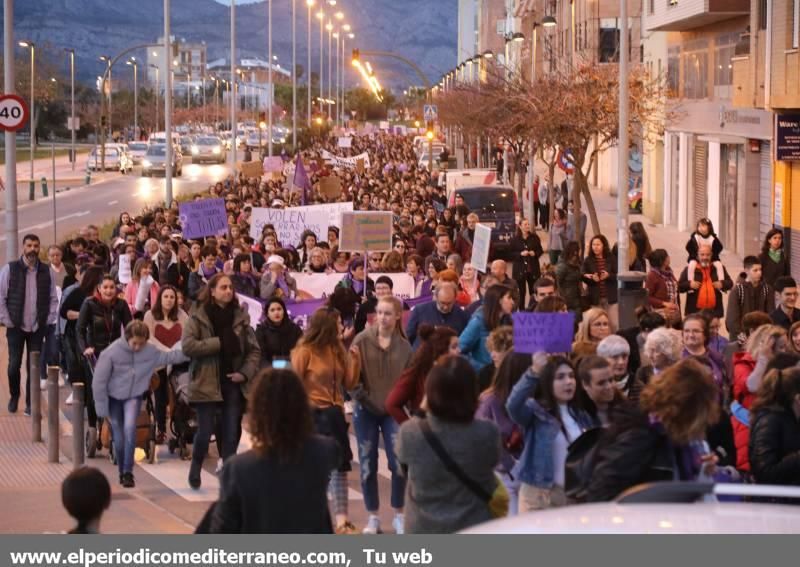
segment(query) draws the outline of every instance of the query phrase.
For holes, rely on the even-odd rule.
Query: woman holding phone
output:
[[[265,309],[266,317],[258,326],[255,332],[257,340],[261,350],[261,368],[271,365],[282,368],[284,364],[276,361],[288,360],[292,350],[297,344],[303,333],[299,326],[293,322],[286,309],[285,303],[281,298],[273,296],[267,302]]]

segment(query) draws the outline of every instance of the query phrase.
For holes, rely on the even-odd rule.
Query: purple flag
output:
[[[293,183],[294,187],[301,189],[301,205],[306,205],[309,200],[310,192],[312,188],[310,180],[303,164],[302,158],[300,154],[298,154]]]

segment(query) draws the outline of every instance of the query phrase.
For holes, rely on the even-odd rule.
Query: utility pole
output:
[[[6,245],[6,261],[16,260],[18,256],[18,229],[17,196],[16,145],[16,132],[5,131],[5,223]],[[15,93],[14,42],[14,0],[4,0],[4,93]]]
[[[627,158],[629,150],[629,138],[628,125],[629,103],[628,72],[629,62],[627,0],[620,0],[620,27],[619,78],[619,102],[618,169],[617,210],[618,273],[629,272],[628,259],[628,248],[629,244],[628,229],[628,205],[627,198],[628,176],[628,165]],[[620,287],[623,282],[619,279]]]
[[[272,41],[272,0],[268,0],[268,76],[269,88],[268,121],[268,156],[273,157],[273,99],[275,91],[273,81],[273,64]]]
[[[292,107],[292,141],[293,149],[296,153],[297,139],[297,61],[296,22],[296,0],[292,0],[292,82],[293,86]]]
[[[236,0],[231,0],[230,23],[231,28],[230,65],[230,74],[232,85],[230,90],[231,94],[230,101],[230,116],[232,136],[231,151],[231,167],[234,178],[236,174],[237,144],[237,130],[236,108],[237,104],[236,73],[236,43],[235,10]]]
[[[71,96],[71,143],[72,165],[72,171],[75,170],[77,160],[75,144],[76,146],[75,103],[75,52],[72,48],[64,50],[69,53],[70,57]]]
[[[165,162],[165,202],[167,207],[171,206],[173,198],[172,187],[172,175],[173,143],[171,134],[172,124],[172,74],[170,71],[172,67],[171,53],[172,49],[170,34],[170,0],[164,0],[164,66],[166,71],[165,106],[165,139],[166,143]]]

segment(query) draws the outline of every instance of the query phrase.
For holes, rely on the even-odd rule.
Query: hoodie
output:
[[[385,402],[394,385],[409,364],[413,353],[410,343],[395,330],[388,349],[383,349],[379,344],[377,326],[373,326],[356,335],[352,345],[359,347],[361,359],[361,382],[362,390],[353,396],[369,409],[382,414],[386,413]]]
[[[163,351],[148,342],[139,352],[133,352],[124,336],[115,341],[100,354],[94,372],[92,387],[96,411],[99,416],[109,416],[109,398],[124,400],[141,396],[148,390],[154,370],[159,367],[180,363],[190,360],[184,355],[177,342],[175,350]]]

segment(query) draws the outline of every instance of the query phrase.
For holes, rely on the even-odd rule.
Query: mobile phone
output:
[[[274,358],[272,361],[272,368],[279,369],[288,369],[290,366],[290,361],[284,358]]]

